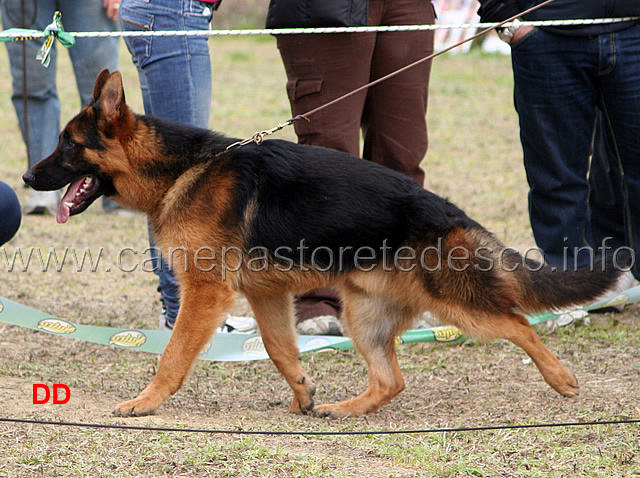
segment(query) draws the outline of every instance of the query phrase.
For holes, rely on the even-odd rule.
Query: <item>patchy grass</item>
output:
[[[270,362],[234,363],[199,362],[185,387],[164,405],[156,416],[129,420],[110,417],[111,406],[138,393],[153,378],[158,357],[56,337],[0,323],[0,397],[4,417],[222,430],[301,431],[423,430],[435,428],[639,418],[640,366],[638,307],[633,306],[621,314],[594,316],[590,325],[570,326],[551,332],[539,326],[544,341],[578,377],[582,386],[579,398],[567,400],[551,391],[522,351],[509,343],[419,344],[399,346],[399,357],[408,389],[379,412],[368,417],[337,421],[289,415],[290,390]],[[102,430],[0,423],[0,476],[250,476],[267,477],[366,476],[507,477],[532,476],[639,476],[640,427],[631,425],[474,432],[323,437],[297,436],[255,436]],[[534,245],[528,223],[526,197],[527,187],[521,160],[516,116],[511,103],[511,74],[509,58],[475,53],[437,58],[434,63],[429,112],[430,148],[424,163],[429,189],[448,197],[510,245],[522,249]],[[91,325],[154,328],[159,311],[154,274],[145,271],[147,237],[145,217],[130,213],[106,215],[96,206],[60,227],[51,217],[25,217],[21,231],[3,250],[8,254],[39,247],[44,253],[69,247],[103,254],[95,270],[76,271],[71,261],[58,272],[35,265],[10,271],[0,253],[0,295],[64,318]],[[285,76],[273,38],[217,38],[210,40],[214,73],[212,128],[243,138],[279,123],[291,116],[285,92]],[[325,352],[305,355],[303,362],[318,384],[318,402],[348,399],[367,385],[363,359],[354,352]],[[0,49],[0,125],[4,134],[0,177],[14,187],[23,201],[28,193],[20,185],[27,162],[10,100],[10,84],[5,49]],[[32,405],[31,386],[35,383],[66,383],[73,396],[67,405]],[[128,101],[142,113],[136,73],[123,47],[122,66]],[[80,107],[72,81],[59,81],[65,123]],[[72,74],[65,54],[58,72],[61,80]],[[117,268],[119,255],[125,247],[135,252],[121,258],[129,273]],[[282,138],[295,139],[290,128],[278,134]],[[246,305],[239,304],[236,313],[246,312]]]

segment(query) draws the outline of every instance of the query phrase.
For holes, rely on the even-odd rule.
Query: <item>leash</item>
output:
[[[532,12],[555,1],[556,0],[545,0],[545,1],[496,24],[484,29],[477,33],[457,43],[432,54],[415,61],[403,67],[364,85],[307,112],[293,117],[271,129],[259,131],[246,139],[233,143],[226,148],[223,152],[227,152],[251,143],[262,144],[266,136],[269,136],[276,132],[301,120],[310,122],[309,116],[315,114],[367,89],[402,73],[416,66],[433,59],[464,44],[474,40],[515,20],[520,17]]]
[[[279,124],[275,127],[268,130],[264,130],[254,133],[252,136],[240,141],[231,144],[222,152],[226,152],[232,149],[243,146],[250,143],[254,143],[258,145],[262,144],[266,136],[272,135],[274,133],[283,129],[288,126],[292,125],[296,118],[293,118],[288,120],[283,123]]]

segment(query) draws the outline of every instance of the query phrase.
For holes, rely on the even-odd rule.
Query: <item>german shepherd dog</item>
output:
[[[164,256],[180,254],[172,263],[181,287],[181,306],[175,327],[153,380],[135,399],[118,404],[113,412],[119,416],[140,416],[153,413],[183,385],[197,357],[231,307],[238,292],[245,295],[254,311],[268,355],[294,391],[290,411],[336,417],[355,416],[377,411],[405,388],[394,347],[396,336],[411,326],[413,319],[426,310],[467,333],[484,338],[504,338],[521,347],[532,358],[548,384],[565,397],[578,394],[578,381],[543,344],[523,314],[595,300],[615,284],[619,274],[612,262],[596,270],[561,271],[523,258],[446,200],[418,186],[410,178],[367,161],[340,152],[278,140],[226,149],[237,140],[210,131],[134,114],[126,104],[120,72],[103,71],[96,79],[93,100],[61,132],[57,149],[23,175],[25,183],[37,190],[56,190],[70,184],[60,204],[56,220],[63,223],[103,195],[148,215],[154,236]],[[314,405],[315,384],[299,363],[292,304],[293,294],[320,287],[338,287],[343,303],[345,328],[370,368],[368,389],[356,398],[332,404]],[[205,266],[194,266],[202,256],[210,260]],[[261,257],[266,262],[258,269],[252,261]],[[226,270],[219,266],[226,253]]]

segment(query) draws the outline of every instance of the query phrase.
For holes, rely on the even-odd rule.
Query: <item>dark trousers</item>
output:
[[[614,250],[625,246],[625,207],[624,188],[619,157],[614,135],[604,115],[600,112],[597,117],[594,134],[594,141],[589,172],[589,200],[590,220],[593,244],[596,249],[604,243]]]
[[[310,122],[300,121],[294,123],[299,143],[327,147],[360,156],[360,131],[364,141],[362,157],[408,175],[422,186],[425,174],[419,166],[426,153],[428,144],[426,117],[431,62],[428,61],[310,116]],[[288,78],[287,89],[293,115],[303,114],[340,96],[432,53],[433,49],[433,31],[428,31],[345,34],[283,35],[276,39]],[[435,21],[432,4],[424,0],[369,0],[369,24],[376,25],[431,24]],[[296,310],[299,320],[319,315],[339,315],[339,300],[335,291],[323,289],[310,292],[298,298]]]
[[[560,36],[539,29],[512,47],[515,88],[515,103],[519,116],[525,166],[530,187],[529,195],[531,224],[536,241],[550,264],[569,267],[590,265],[591,254],[574,253],[588,247],[599,248],[604,234],[613,238],[606,246],[625,245],[637,250],[640,236],[640,114],[640,24],[617,32],[591,37]],[[596,130],[603,137],[592,142],[595,123],[600,125]],[[594,153],[591,169],[591,185],[588,180],[590,152]],[[637,278],[640,271],[637,264],[633,271]]]

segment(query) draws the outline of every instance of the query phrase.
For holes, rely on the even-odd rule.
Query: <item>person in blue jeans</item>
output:
[[[20,227],[21,219],[21,210],[19,201],[15,192],[12,188],[5,183],[0,181],[0,246],[9,241],[16,233]]]
[[[597,259],[606,247],[615,247],[623,244],[635,251],[640,247],[640,111],[640,22],[633,20],[591,25],[542,27],[516,25],[503,30],[500,36],[511,45],[514,82],[514,101],[519,117],[525,168],[529,185],[529,213],[534,237],[549,264],[569,268],[590,266],[592,259],[591,247]],[[611,0],[607,2],[585,2],[581,0],[558,0],[522,18],[528,20],[600,18],[640,16],[640,2],[633,0]],[[504,20],[543,0],[480,0],[481,20],[491,22]],[[636,278],[640,277],[640,268],[636,260],[632,271]],[[609,241],[602,233],[607,230],[614,230]],[[610,218],[624,223],[610,225]],[[590,167],[595,175],[589,184]]]
[[[145,113],[164,119],[208,129],[211,106],[212,80],[208,41],[208,36],[144,36],[124,38],[138,72]],[[220,3],[194,0],[123,0],[120,6],[119,15],[121,30],[126,31],[208,30],[213,11]],[[172,272],[155,247],[153,236],[150,231],[152,266],[159,279],[158,289],[163,307],[160,327],[172,329],[178,313],[180,295],[177,281]]]
[[[53,152],[57,144],[60,130],[60,102],[56,86],[56,62],[58,45],[54,45],[51,52],[51,63],[46,68],[35,58],[44,40],[6,41],[12,79],[12,100],[27,149],[29,168]],[[1,0],[2,25],[4,29],[23,28],[42,30],[52,22],[55,10],[62,12],[62,23],[66,31],[112,31],[118,28],[116,21],[107,15],[116,0]],[[117,69],[119,42],[117,38],[93,38],[77,38],[76,44],[70,48],[69,52],[82,105],[89,104],[92,97],[95,80],[102,68]],[[59,192],[33,192],[25,204],[25,212],[32,214],[56,213]],[[105,209],[113,209],[113,203],[108,200],[102,203]],[[25,114],[24,101],[25,95],[27,107]],[[23,48],[26,60],[23,65]],[[25,124],[25,116],[29,121]]]
[[[610,130],[603,112],[598,111],[595,128],[592,151],[592,158],[589,170],[589,193],[590,221],[593,243],[597,245],[604,241],[614,250],[626,247],[625,226],[624,188],[621,169],[618,159],[617,147],[615,137]]]

